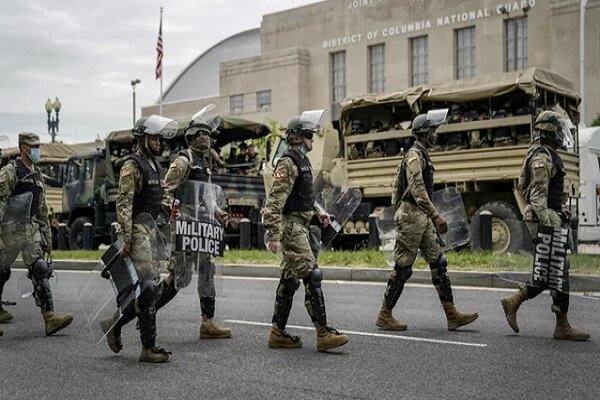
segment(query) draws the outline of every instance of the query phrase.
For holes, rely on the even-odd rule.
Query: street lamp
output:
[[[131,126],[135,126],[136,120],[136,94],[135,89],[137,84],[141,83],[142,82],[138,79],[134,79],[136,80],[131,80],[131,84],[133,92],[133,125]]]
[[[61,104],[57,96],[54,102],[52,102],[49,97],[45,105],[45,109],[47,113],[48,118],[47,122],[48,126],[48,133],[52,139],[52,143],[55,143],[55,138],[59,129],[59,113],[61,108]],[[52,110],[54,110],[56,115],[55,118],[51,117]]]

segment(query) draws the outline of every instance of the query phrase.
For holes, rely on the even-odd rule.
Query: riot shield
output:
[[[397,228],[394,216],[395,216],[395,209],[391,206],[383,209],[377,220],[377,224],[376,228],[379,234],[379,237],[381,244],[380,248],[383,253],[386,263],[391,267],[395,266],[394,254],[394,250],[397,233]]]
[[[440,243],[444,251],[458,248],[464,246],[469,243],[471,237],[469,224],[463,200],[461,195],[457,188],[453,187],[448,187],[434,192],[432,201],[436,207],[441,216],[445,218],[448,226],[448,230],[446,234],[438,236]]]
[[[600,259],[583,255],[574,257],[571,253],[572,239],[570,228],[565,225],[561,226],[550,226],[527,223],[533,240],[532,251],[523,250],[514,253],[508,252],[494,252],[494,276],[514,287],[525,285],[544,290],[556,291],[595,300],[600,300]],[[492,229],[492,240],[504,232],[501,225]],[[520,224],[522,221],[511,221],[515,224]]]
[[[470,240],[470,229],[463,201],[459,191],[453,187],[448,187],[437,191],[433,193],[433,202],[441,216],[446,219],[448,227],[447,233],[443,235],[438,235],[438,240],[443,251],[452,250],[466,245]],[[379,218],[377,227],[381,243],[381,247],[386,261],[390,266],[394,266],[393,254],[397,231],[395,219],[395,210],[391,207],[386,207]]]
[[[325,248],[329,246],[337,234],[342,230],[344,225],[361,203],[362,199],[362,194],[359,188],[349,188],[344,191],[339,187],[334,186],[328,183],[320,175],[316,180],[313,186],[313,192],[315,197],[315,201],[331,216],[331,224],[326,227],[321,227],[321,247]]]
[[[140,279],[137,271],[148,271],[152,274],[159,272],[159,263],[167,258],[165,242],[153,218],[148,213],[140,213],[133,221],[133,228],[140,237],[140,241],[136,243],[132,249],[131,258],[124,258],[120,256],[121,242],[117,241],[108,248],[78,291],[78,302],[85,315],[93,344],[100,343],[106,334],[122,316],[123,312],[126,308],[134,306],[134,302],[140,296]]]
[[[24,245],[33,241],[36,235],[39,235],[39,231],[35,231],[31,219],[31,205],[33,198],[33,192],[29,192],[11,197],[5,209],[3,218],[0,237],[5,247],[4,252],[17,254],[23,249]]]
[[[174,240],[173,252],[175,257],[174,268],[175,285],[178,290],[189,285],[194,270],[198,271],[199,286],[208,297],[215,297],[215,291],[213,277],[217,274],[221,275],[221,269],[214,261],[214,257],[222,257],[225,249],[225,231],[224,218],[225,198],[221,187],[210,183],[188,180],[178,187],[176,196],[180,203],[179,215],[172,225]]]

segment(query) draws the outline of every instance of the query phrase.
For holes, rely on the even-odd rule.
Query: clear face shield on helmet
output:
[[[569,149],[573,149],[574,145],[574,139],[572,133],[572,129],[575,129],[575,127],[571,121],[571,120],[567,118],[558,120],[558,124],[556,129],[556,133],[557,143],[559,148],[565,150]]]
[[[300,122],[303,131],[311,131],[314,133],[321,129],[321,128],[325,122],[327,114],[328,114],[327,109],[322,109],[318,110],[312,110],[303,112],[300,117]]]
[[[430,126],[436,129],[443,125],[447,121],[447,117],[449,109],[445,108],[443,109],[439,109],[429,110],[427,113],[427,120]]]
[[[151,115],[144,123],[144,134],[151,136],[159,136],[165,139],[169,139],[173,138],[176,134],[178,129],[178,123],[174,120],[164,117],[156,115]]]
[[[215,104],[211,103],[196,113],[195,113],[190,121],[188,130],[195,126],[210,127],[211,131],[216,130],[219,126],[221,121],[220,114]]]
[[[0,135],[0,156],[1,156],[4,150],[10,147],[10,139],[5,135]]]

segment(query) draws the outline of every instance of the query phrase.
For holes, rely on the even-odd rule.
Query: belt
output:
[[[284,215],[285,218],[290,220],[305,227],[306,228],[308,228],[310,224],[310,220],[311,219],[307,220],[298,216],[293,215],[289,214]]]

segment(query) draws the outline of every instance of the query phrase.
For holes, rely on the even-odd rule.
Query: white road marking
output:
[[[483,348],[487,347],[487,344],[465,342],[434,339],[395,335],[353,331],[344,330],[340,330],[340,332],[352,335],[383,338],[430,343],[452,345],[465,346]],[[264,323],[251,321],[235,320],[226,320],[227,323],[247,325],[271,327],[272,323]],[[309,327],[288,325],[290,328],[302,330],[314,330],[314,327]]]

